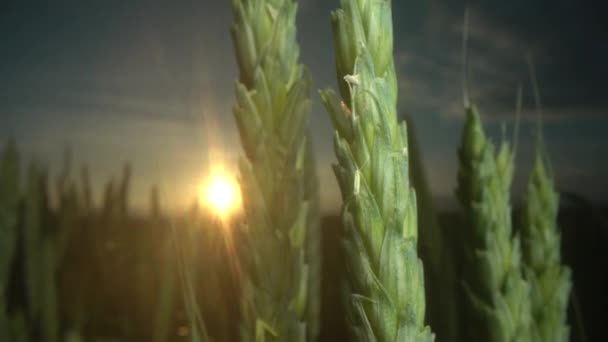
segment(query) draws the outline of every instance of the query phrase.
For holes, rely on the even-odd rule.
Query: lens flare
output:
[[[205,184],[201,196],[201,201],[209,208],[221,218],[225,219],[240,209],[242,200],[239,184],[233,176],[221,168],[217,168],[213,171],[212,171]]]

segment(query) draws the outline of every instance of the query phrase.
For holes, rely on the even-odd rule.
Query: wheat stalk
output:
[[[542,152],[536,151],[536,158],[525,196],[522,217],[522,239],[525,275],[530,284],[531,290],[531,304],[533,317],[532,330],[532,341],[569,341],[569,330],[566,320],[566,312],[571,286],[571,273],[569,268],[561,265],[560,254],[560,235],[557,229],[557,211],[559,198],[555,190],[552,178],[548,172],[542,160]]]
[[[17,239],[17,231],[19,196],[19,159],[15,144],[10,141],[4,148],[0,157],[0,306],[0,311],[4,309],[5,300],[4,296],[10,277],[10,268],[16,251]]]
[[[406,123],[398,124],[396,116],[397,88],[392,52],[392,25],[391,2],[366,0],[349,1],[343,0],[340,8],[332,13],[337,73],[343,103],[332,90],[324,90],[321,95],[334,124],[335,132],[335,148],[339,163],[334,168],[343,197],[343,222],[346,230],[344,243],[348,279],[344,293],[353,339],[361,341],[432,341],[434,337],[429,328],[424,326],[425,302],[423,267],[416,250],[418,235],[417,228],[416,197],[409,180]]]
[[[25,333],[16,331],[16,317],[10,314],[8,308],[7,291],[11,275],[11,269],[17,250],[18,233],[17,228],[18,223],[19,189],[19,157],[14,142],[10,141],[4,148],[0,156],[0,340],[7,341],[24,339]]]
[[[320,254],[317,182],[307,122],[310,109],[310,74],[298,61],[299,49],[295,39],[296,4],[291,0],[233,0],[234,23],[232,27],[232,35],[241,77],[236,86],[237,101],[234,112],[246,157],[240,163],[242,188],[246,222],[246,254],[241,335],[244,341],[271,339],[286,341],[303,341],[316,339],[319,327],[320,287]]]
[[[465,211],[465,229],[463,233],[463,281],[466,294],[464,314],[461,321],[466,323],[466,333],[465,340],[486,341],[529,341],[530,312],[529,303],[529,285],[523,280],[520,264],[521,255],[518,237],[512,237],[510,191],[513,173],[513,155],[508,144],[503,143],[495,159],[493,144],[485,137],[478,112],[474,106],[467,106],[462,144],[459,152],[460,166],[458,177],[457,195]]]
[[[560,236],[557,225],[557,218],[559,197],[555,189],[553,178],[550,172],[545,165],[545,155],[543,151],[542,120],[540,117],[534,166],[528,182],[527,190],[524,196],[524,204],[522,212],[522,238],[524,269],[524,273],[531,286],[531,308],[533,317],[532,328],[532,341],[554,342],[569,341],[569,328],[566,321],[566,314],[571,285],[571,272],[569,268],[561,264],[560,251]],[[531,72],[538,110],[541,115],[540,97],[532,64],[530,63]]]

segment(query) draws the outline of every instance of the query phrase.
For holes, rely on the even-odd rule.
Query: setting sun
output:
[[[241,195],[239,186],[235,178],[223,170],[217,170],[212,172],[206,182],[201,195],[201,201],[220,217],[225,218],[240,208],[241,204]]]

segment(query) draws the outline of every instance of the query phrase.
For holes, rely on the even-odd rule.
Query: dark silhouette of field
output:
[[[65,254],[60,263],[56,278],[58,315],[62,329],[75,328],[84,336],[117,337],[131,341],[150,341],[159,330],[160,322],[166,321],[167,332],[175,342],[185,340],[189,332],[183,285],[184,275],[180,271],[180,260],[186,260],[198,305],[210,334],[220,341],[237,340],[239,316],[239,284],[232,271],[232,266],[238,259],[238,251],[227,251],[222,233],[214,220],[201,212],[193,211],[180,217],[169,220],[157,213],[153,215],[138,215],[112,208],[112,204],[103,209],[80,215],[72,230]],[[572,341],[594,341],[601,340],[608,299],[608,210],[600,210],[574,195],[563,194],[559,217],[559,225],[562,231],[562,252],[564,262],[573,269],[574,288],[569,313]],[[327,215],[322,218],[323,277],[322,284],[322,326],[319,341],[338,341],[347,339],[347,321],[342,303],[342,282],[346,271],[341,249],[342,224],[338,215]],[[25,280],[25,251],[20,247],[12,269],[11,285],[7,291],[11,311],[28,306],[26,293],[29,285]],[[457,236],[461,220],[459,211],[441,212],[439,217],[441,225],[448,226]],[[44,219],[45,230],[51,235],[61,228],[59,214],[48,207]],[[35,317],[30,317],[28,329],[39,330],[41,322]],[[235,227],[233,232],[238,250],[238,231]],[[427,297],[434,295],[428,287]]]

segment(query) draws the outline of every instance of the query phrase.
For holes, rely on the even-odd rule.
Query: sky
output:
[[[56,174],[64,151],[69,146],[76,165],[88,164],[99,201],[103,184],[111,178],[117,179],[126,160],[133,168],[132,200],[135,207],[145,208],[151,184],[159,184],[165,206],[174,210],[193,202],[212,159],[221,156],[229,167],[234,166],[242,152],[232,113],[237,68],[230,36],[232,17],[230,1],[209,0],[143,1],[14,1],[0,3],[0,144],[13,136],[28,159],[46,163]],[[470,7],[469,78],[471,99],[479,106],[488,135],[498,144],[504,138],[512,140],[517,87],[523,85],[524,103],[516,161],[515,196],[519,196],[530,171],[537,124],[525,55],[534,56],[544,112],[543,123],[546,141],[559,189],[578,193],[594,202],[608,203],[608,87],[608,51],[608,23],[601,18],[608,8],[600,1],[553,0],[473,1],[393,1],[394,54],[399,83],[399,113],[410,114],[433,194],[439,206],[453,204],[457,170],[457,153],[463,121],[461,57],[464,9]],[[310,69],[313,79],[311,129],[317,157],[323,210],[336,211],[341,203],[331,165],[334,161],[331,124],[317,94],[317,89],[336,86],[330,12],[339,6],[338,0],[299,0],[298,37],[301,48],[301,62]]]

